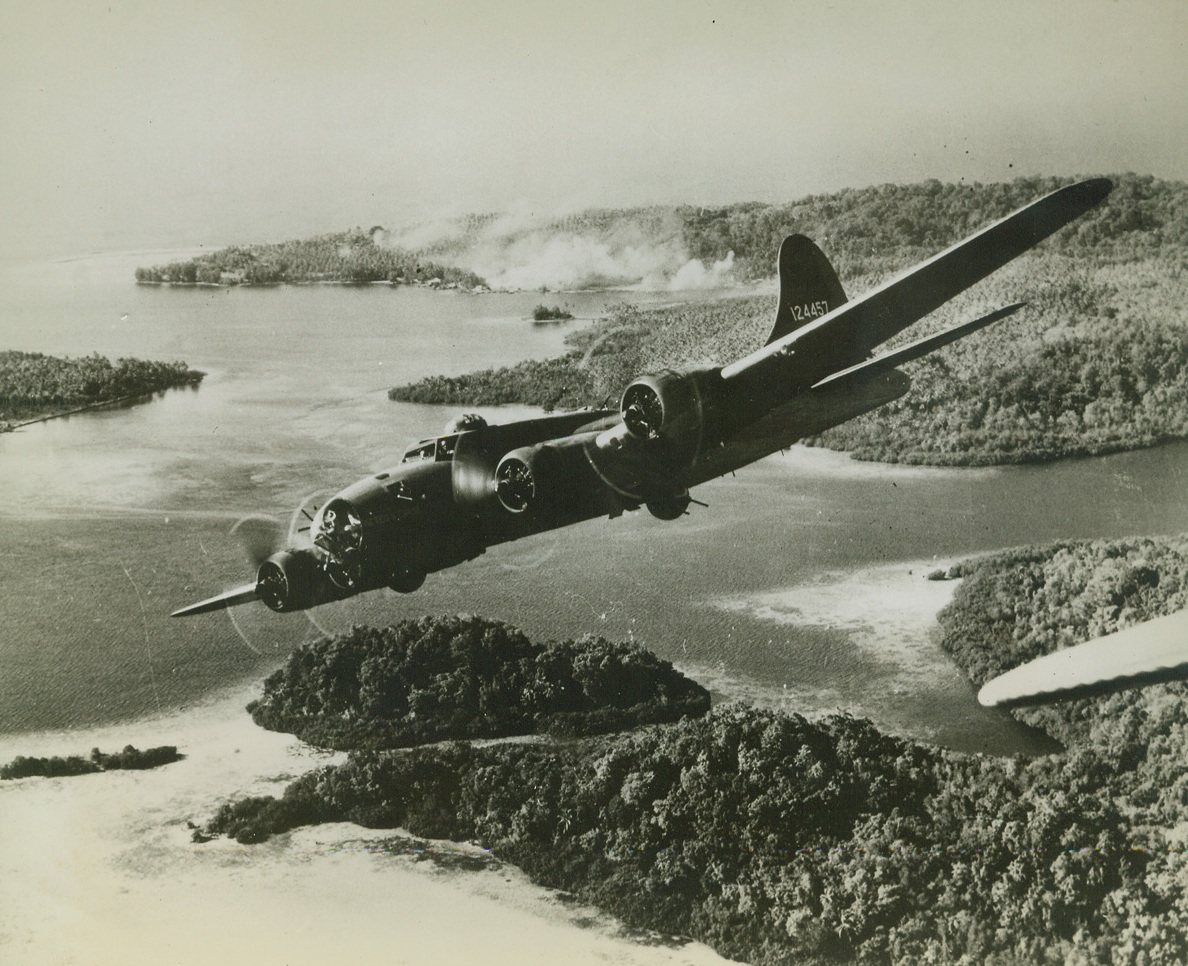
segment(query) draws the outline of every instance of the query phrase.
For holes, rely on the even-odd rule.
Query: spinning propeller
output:
[[[273,518],[261,516],[247,516],[236,522],[230,532],[240,543],[251,565],[257,567],[272,554],[283,548],[286,534],[280,524]]]
[[[313,515],[309,508],[315,496],[305,498],[294,513],[287,530],[274,518],[258,515],[251,515],[240,519],[232,526],[230,533],[240,544],[250,564],[256,571],[256,578],[253,582],[172,612],[173,617],[190,616],[229,608],[241,604],[261,600],[266,601],[278,599],[286,591],[284,574],[275,567],[264,566],[269,559],[285,548],[301,542],[300,534],[308,531]]]

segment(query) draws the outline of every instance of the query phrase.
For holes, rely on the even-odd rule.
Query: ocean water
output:
[[[945,591],[922,576],[937,563],[996,548],[1056,539],[1181,532],[1188,529],[1188,445],[1026,468],[959,470],[875,466],[800,447],[698,489],[708,508],[669,524],[635,513],[507,545],[430,580],[412,596],[378,592],[305,614],[275,615],[259,604],[185,620],[170,620],[170,610],[248,581],[252,575],[228,530],[246,514],[268,514],[285,524],[297,508],[397,461],[409,440],[437,431],[456,410],[390,403],[386,388],[433,372],[455,373],[563,352],[566,327],[538,327],[527,320],[538,294],[476,296],[414,289],[320,286],[262,289],[174,289],[136,286],[131,271],[162,256],[124,254],[0,264],[0,347],[55,353],[182,359],[210,374],[199,388],[170,391],[149,402],[62,418],[0,436],[0,733],[92,726],[179,707],[268,673],[296,645],[326,631],[426,614],[469,612],[509,621],[544,639],[590,634],[638,639],[724,696],[810,713],[839,709],[871,717],[882,727],[958,748],[1003,752],[1037,750],[1044,745],[1004,714],[980,709],[969,686],[930,641],[931,615]],[[592,318],[623,297],[654,301],[655,295],[614,293],[559,296],[579,316]],[[515,407],[484,413],[496,423],[527,413]]]

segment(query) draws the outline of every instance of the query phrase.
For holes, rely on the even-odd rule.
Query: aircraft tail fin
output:
[[[770,343],[839,307],[847,301],[844,291],[832,266],[819,247],[801,233],[787,236],[781,245],[778,258],[780,282],[780,295],[774,324],[765,344]]]

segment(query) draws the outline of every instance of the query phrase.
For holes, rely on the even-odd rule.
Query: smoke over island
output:
[[[720,258],[703,260],[691,254],[684,221],[674,210],[657,208],[638,210],[593,210],[558,218],[511,214],[467,216],[461,219],[422,224],[384,237],[383,243],[455,265],[485,279],[491,289],[505,291],[545,289],[555,291],[626,288],[661,291],[722,288],[736,284],[733,250]]]

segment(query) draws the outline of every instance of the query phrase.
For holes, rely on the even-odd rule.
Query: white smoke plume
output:
[[[494,289],[539,289],[562,290],[627,287],[662,287],[662,282],[680,262],[683,254],[673,240],[654,241],[642,239],[626,241],[568,233],[533,232],[502,244],[486,243],[467,259],[469,268],[487,279]]]
[[[623,288],[669,291],[723,287],[733,284],[733,252],[709,266],[691,257],[682,239],[680,218],[674,213],[648,210],[641,212],[584,213],[561,219],[544,219],[537,215],[516,214],[426,223],[393,235],[387,243],[412,250],[429,250],[426,256],[463,267],[485,278],[493,289],[566,291]]]
[[[723,259],[715,261],[708,269],[700,259],[690,259],[675,273],[669,282],[668,289],[674,291],[696,289],[708,289],[726,287],[734,282],[733,274],[734,252],[730,250]]]

